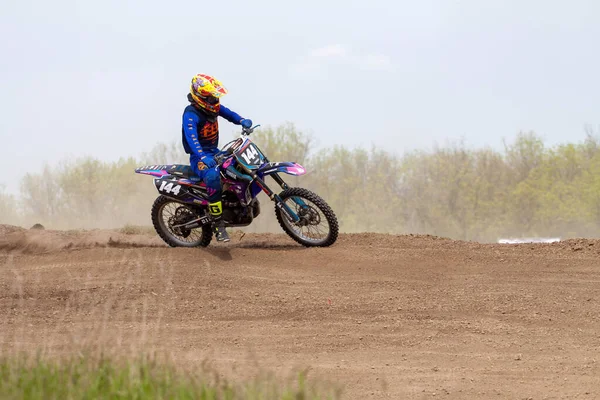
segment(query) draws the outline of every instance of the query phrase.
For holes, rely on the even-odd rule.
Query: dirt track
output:
[[[67,352],[89,345],[107,345],[119,352],[151,349],[170,353],[183,365],[214,359],[218,366],[243,368],[256,362],[262,368],[283,373],[297,367],[311,366],[311,374],[342,384],[346,399],[377,398],[412,398],[485,399],[600,398],[600,241],[582,240],[546,245],[488,245],[452,241],[427,236],[343,235],[334,247],[326,249],[303,249],[282,235],[249,235],[226,246],[198,249],[169,249],[156,238],[101,231],[82,233],[20,231],[2,227],[0,234],[0,352],[42,349],[51,352]]]

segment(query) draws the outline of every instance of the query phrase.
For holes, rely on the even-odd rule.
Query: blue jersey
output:
[[[191,104],[185,108],[183,115],[182,128],[182,142],[186,153],[199,156],[202,153],[215,153],[218,149],[219,131],[217,118],[210,118],[196,107]],[[222,105],[220,105],[219,116],[239,126],[240,121],[244,118]]]

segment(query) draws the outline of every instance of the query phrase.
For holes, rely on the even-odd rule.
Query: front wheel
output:
[[[304,188],[289,188],[280,193],[279,196],[284,203],[293,210],[300,219],[298,222],[292,222],[276,205],[275,210],[278,221],[283,230],[293,239],[297,242],[307,247],[325,247],[330,246],[337,240],[339,228],[337,219],[331,207],[320,197],[316,194]]]
[[[161,195],[154,202],[151,215],[153,224],[158,234],[166,243],[172,247],[195,247],[199,246],[204,247],[208,246],[212,239],[212,231],[210,225],[204,225],[199,228],[191,229],[177,226],[183,224],[198,218],[198,214],[190,206],[180,203]]]

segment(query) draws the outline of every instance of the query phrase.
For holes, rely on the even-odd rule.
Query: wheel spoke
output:
[[[201,240],[203,235],[202,228],[191,229],[185,237],[185,229],[181,228],[173,228],[172,226],[190,221],[195,218],[195,213],[188,207],[182,204],[170,202],[165,204],[161,210],[159,217],[161,224],[165,229],[164,230],[179,241],[192,244]]]

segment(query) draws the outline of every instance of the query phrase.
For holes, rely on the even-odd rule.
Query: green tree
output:
[[[291,186],[302,186],[314,191],[331,205],[339,218],[342,231],[350,232],[427,233],[469,240],[494,241],[501,236],[551,235],[564,237],[600,235],[600,139],[590,131],[584,142],[545,147],[542,138],[532,132],[521,133],[501,151],[469,148],[461,142],[435,147],[430,151],[413,151],[401,156],[376,148],[366,149],[338,146],[317,151],[313,138],[289,123],[256,131],[252,138],[272,161],[295,161],[306,167],[308,173],[301,177],[283,176]],[[17,217],[56,227],[80,228],[117,227],[125,224],[150,225],[150,207],[157,194],[150,178],[134,174],[134,169],[142,164],[187,163],[187,158],[177,141],[170,144],[159,144],[138,158],[121,159],[115,162],[105,162],[92,158],[84,158],[62,163],[54,168],[47,166],[40,172],[27,174],[21,184],[21,196],[17,199],[0,191],[0,209],[4,223]],[[270,200],[261,195],[262,214],[249,231],[279,231]],[[276,190],[277,185],[269,181]]]

